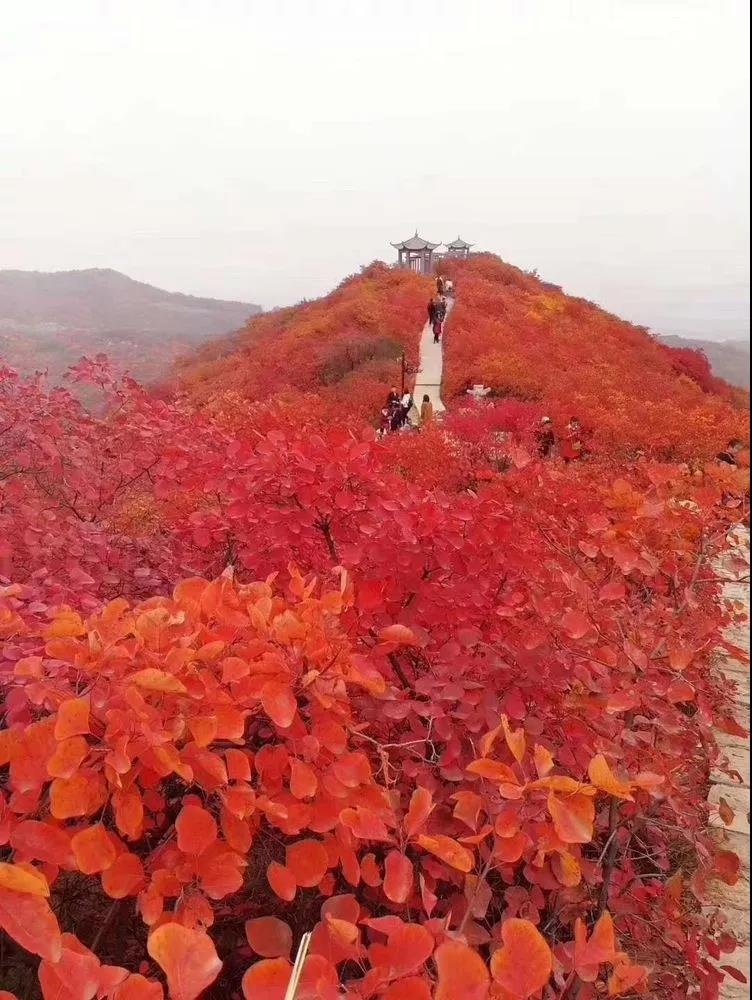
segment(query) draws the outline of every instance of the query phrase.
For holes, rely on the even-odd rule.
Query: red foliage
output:
[[[748,436],[747,395],[712,376],[707,360],[700,352],[668,348],[651,338],[645,330],[618,319],[586,301],[573,298],[490,255],[477,255],[468,261],[448,263],[459,297],[446,325],[445,394],[450,397],[481,381],[500,395],[541,403],[562,427],[574,413],[592,430],[598,447],[612,454],[647,451],[664,460],[709,458],[721,450],[730,438]]]
[[[99,382],[115,404],[104,419],[85,414],[69,396],[3,372],[0,448],[2,563],[0,602],[4,712],[0,740],[0,920],[9,953],[40,955],[39,986],[23,986],[23,996],[137,998],[219,996],[283,997],[302,932],[314,932],[298,997],[323,1000],[416,997],[488,997],[560,996],[567,983],[614,996],[645,984],[669,998],[712,995],[720,952],[715,926],[697,906],[706,879],[720,871],[732,882],[739,870],[708,834],[704,784],[710,764],[724,766],[711,731],[734,726],[709,657],[735,610],[717,603],[717,582],[705,571],[737,519],[747,483],[744,472],[703,462],[717,431],[708,430],[693,467],[624,460],[601,435],[595,460],[570,467],[532,460],[532,432],[543,410],[534,402],[459,410],[425,435],[377,444],[370,430],[329,425],[325,413],[263,411],[271,426],[212,419],[181,402],[158,402],[94,365],[80,374]],[[419,280],[377,270],[344,285],[331,299],[349,311],[365,286],[377,298],[423,291]],[[128,918],[114,941],[102,917],[113,899]],[[488,284],[499,264],[479,262],[473,280]],[[515,297],[529,294],[533,280],[520,275],[510,287]],[[74,885],[83,903],[74,914],[66,903]],[[413,344],[422,316],[401,336]],[[726,420],[731,404],[713,398]]]

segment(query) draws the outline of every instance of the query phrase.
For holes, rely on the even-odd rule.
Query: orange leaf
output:
[[[183,683],[171,673],[155,668],[146,668],[130,675],[130,680],[138,686],[147,690],[169,694],[187,694],[187,690]]]
[[[30,865],[26,866],[0,862],[0,888],[47,898],[50,894],[48,884],[45,876]]]
[[[552,953],[547,943],[531,921],[511,917],[502,924],[501,931],[503,946],[491,956],[491,973],[495,981],[517,1000],[523,1000],[542,989],[549,981],[552,970]]]
[[[95,824],[76,833],[71,839],[71,845],[78,869],[85,874],[94,874],[105,871],[112,866],[117,856],[117,852],[112,840],[102,824]]]
[[[396,624],[383,628],[379,632],[379,641],[386,643],[393,643],[410,646],[419,646],[420,644],[417,638],[412,630],[404,625]]]
[[[89,725],[89,718],[90,704],[88,698],[77,698],[64,700],[58,708],[54,732],[55,740],[62,740],[72,736],[88,734],[90,732]]]
[[[574,611],[570,611],[563,616],[561,620],[562,629],[573,639],[578,640],[584,637],[591,629],[591,623],[588,619],[582,612]]]
[[[648,974],[648,969],[640,965],[635,965],[628,962],[623,962],[616,965],[611,976],[608,981],[608,990],[609,996],[619,996],[643,986]]]
[[[329,865],[327,852],[320,840],[308,839],[300,841],[288,846],[286,852],[286,867],[292,874],[298,886],[306,888],[316,887],[328,870]]]
[[[735,812],[726,799],[721,796],[719,801],[718,812],[721,819],[726,826],[731,826],[735,819]]]
[[[551,793],[548,799],[548,810],[552,817],[557,835],[564,843],[588,843],[592,840],[595,817],[595,807],[593,799],[589,796],[581,794],[575,794],[564,798]]]
[[[190,803],[182,808],[175,822],[178,847],[183,853],[196,856],[200,854],[217,840],[217,824],[210,812],[198,805]]]
[[[78,735],[61,740],[58,744],[54,753],[47,763],[47,770],[49,775],[54,778],[68,778],[72,777],[88,754],[89,748],[87,743],[83,736]]]
[[[503,863],[515,863],[521,859],[525,850],[530,843],[529,837],[525,834],[521,832],[517,832],[510,837],[500,838],[496,843],[494,849],[494,857]]]
[[[514,732],[510,728],[508,719],[506,715],[502,715],[501,722],[508,748],[518,763],[521,763],[524,758],[526,750],[526,739],[524,729],[520,729]]]
[[[617,780],[603,754],[598,754],[589,762],[588,773],[592,784],[604,792],[620,799],[632,800],[630,783]]]
[[[549,750],[540,744],[536,744],[534,751],[534,761],[539,778],[543,778],[547,776],[554,767],[554,760],[552,755]]]
[[[277,896],[282,899],[289,902],[294,900],[297,890],[297,883],[295,875],[286,867],[274,861],[269,864],[267,871],[267,879],[271,887]]]
[[[359,839],[382,841],[387,842],[393,840],[382,819],[373,810],[363,807],[343,809],[338,819]]]
[[[297,702],[290,686],[274,680],[265,683],[260,694],[262,706],[268,717],[280,728],[285,729],[291,726],[297,711]]]
[[[678,672],[685,670],[690,664],[694,657],[694,650],[690,647],[682,645],[677,645],[669,649],[668,657],[671,668]]]
[[[274,916],[266,916],[246,921],[245,926],[246,937],[252,949],[263,958],[289,958],[293,942],[293,936],[292,931],[287,923]]]
[[[242,986],[243,996],[248,1000],[285,1000],[285,994],[291,977],[292,969],[290,962],[282,958],[265,959],[254,964],[245,973],[242,980]]]
[[[385,874],[383,884],[384,892],[387,898],[392,902],[399,904],[405,903],[412,892],[414,876],[412,862],[399,851],[393,850],[388,853],[385,860]]]
[[[411,838],[423,827],[434,807],[432,793],[427,789],[419,785],[413,792],[404,822],[404,827],[406,835]]]
[[[417,840],[419,846],[457,870],[467,873],[473,869],[475,861],[473,853],[448,836],[438,834],[434,836],[421,835]]]
[[[0,888],[0,926],[19,946],[55,964],[60,959],[62,952],[62,938],[57,920],[46,899],[42,896],[16,892]]]
[[[346,947],[350,947],[358,941],[360,932],[356,924],[347,920],[341,919],[328,913],[325,915],[326,925],[331,933],[338,942]]]
[[[495,760],[487,758],[481,758],[470,763],[466,769],[469,773],[476,774],[484,778],[501,783],[506,783],[519,784],[519,781],[511,767]]]
[[[587,981],[594,980],[600,964],[614,962],[617,956],[616,943],[613,921],[609,913],[605,911],[595,925],[589,940],[585,940],[586,931],[580,919],[576,922],[575,933],[574,967],[579,972],[585,971],[583,978]],[[591,980],[587,975],[587,967],[595,967],[594,973]]]
[[[435,952],[434,959],[438,973],[438,981],[434,1000],[487,1000],[490,981],[486,965],[476,951],[459,941],[447,940]]]
[[[204,932],[187,928],[177,923],[169,922],[160,925],[150,933],[147,942],[147,949],[150,956],[161,968],[166,976],[171,1000],[195,1000],[216,978],[222,967],[211,938]]]
[[[551,861],[551,865],[554,875],[561,885],[569,888],[573,888],[580,884],[582,877],[582,871],[579,861],[573,855],[566,853],[556,853]]]

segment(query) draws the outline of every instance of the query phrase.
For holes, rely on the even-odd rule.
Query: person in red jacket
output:
[[[562,439],[561,454],[564,459],[567,463],[585,458],[586,451],[584,443],[584,436],[581,424],[577,417],[572,417],[566,428]]]

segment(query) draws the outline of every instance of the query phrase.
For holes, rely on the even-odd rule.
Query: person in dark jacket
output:
[[[435,319],[436,309],[436,304],[433,297],[429,300],[427,309],[428,315],[428,320],[430,325],[432,326]]]
[[[546,458],[550,456],[555,446],[555,437],[552,420],[548,417],[543,417],[540,427],[536,433],[536,439],[539,457]]]
[[[386,403],[386,407],[391,410],[391,408],[397,405],[400,401],[400,396],[396,389],[397,388],[392,387],[388,395]]]

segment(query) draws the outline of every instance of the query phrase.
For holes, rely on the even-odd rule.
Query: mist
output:
[[[749,337],[749,30],[747,4],[733,0],[506,0],[418,3],[413,0],[281,0],[265,4],[244,0],[132,0],[127,4],[94,0],[6,2],[0,46],[0,267],[51,270],[107,266],[168,289],[277,306],[320,294],[373,258],[394,259],[391,243],[419,231],[434,242],[461,237],[656,331],[714,339]]]

